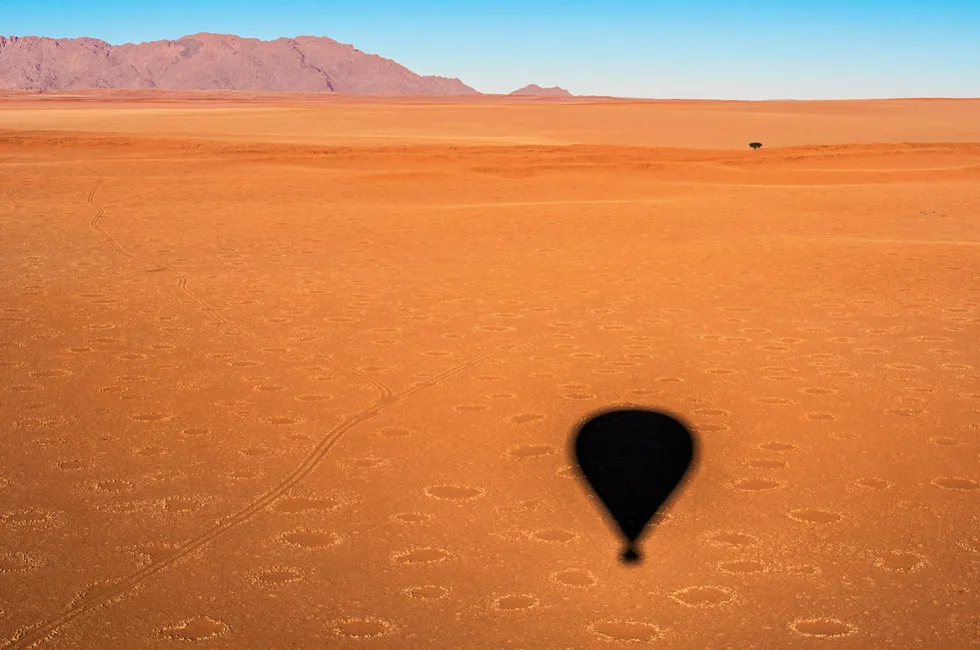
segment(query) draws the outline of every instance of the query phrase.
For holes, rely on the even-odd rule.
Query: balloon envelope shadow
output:
[[[664,412],[641,409],[606,410],[592,416],[579,426],[572,440],[572,456],[582,475],[602,502],[628,543],[620,558],[627,563],[638,563],[641,558],[635,544],[652,518],[687,476],[696,456],[696,443],[690,429],[678,419]]]

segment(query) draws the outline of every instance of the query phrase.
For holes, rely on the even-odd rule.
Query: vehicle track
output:
[[[2,644],[0,648],[33,648],[54,636],[65,624],[95,608],[103,606],[158,572],[174,564],[228,530],[244,522],[269,505],[312,471],[335,442],[345,431],[362,421],[373,417],[393,399],[393,391],[381,381],[328,355],[327,359],[329,363],[366,381],[378,391],[379,397],[371,406],[347,418],[325,436],[311,454],[282,482],[245,508],[223,520],[217,526],[179,546],[172,556],[149,565],[115,583],[115,589],[100,594],[99,598],[72,606],[58,617],[41,624],[19,630],[15,636]],[[103,182],[100,178],[89,192],[86,202],[97,210],[90,224],[117,252],[134,262],[145,266],[145,262],[125,249],[99,225],[106,211],[94,201],[95,197]],[[187,277],[166,267],[170,272],[178,277],[178,290],[209,314],[242,334],[249,334],[217,312],[213,307],[187,290]]]
[[[90,191],[87,198],[87,203],[97,210],[90,222],[91,227],[96,230],[115,251],[134,262],[154,271],[160,270],[167,271],[177,277],[177,291],[196,304],[206,313],[223,324],[240,332],[245,333],[239,326],[222,315],[208,303],[191,292],[187,287],[188,277],[167,267],[162,269],[156,267],[151,269],[142,259],[128,251],[99,224],[105,215],[105,210],[94,201],[96,194],[104,183],[100,179]]]
[[[393,394],[385,385],[366,374],[336,361],[333,357],[328,357],[332,363],[371,382],[382,393],[370,407],[346,418],[343,422],[326,433],[311,453],[284,480],[244,508],[226,518],[213,528],[181,544],[171,556],[157,561],[114,583],[114,588],[103,591],[96,596],[70,608],[55,618],[23,630],[5,646],[12,649],[35,647],[54,636],[62,627],[74,619],[92,610],[109,604],[124,593],[205,546],[226,532],[249,521],[252,517],[272,504],[316,469],[325,456],[343,435],[358,424],[377,416],[386,408],[428,388],[432,388],[486,360],[554,336],[564,331],[587,324],[633,303],[646,295],[637,294],[619,301],[586,317],[550,331],[504,345],[454,366],[430,379]],[[674,275],[662,279],[653,286],[658,286],[686,275],[712,258],[726,251],[727,247],[703,257]],[[100,181],[90,194],[90,200],[101,183]]]
[[[104,182],[100,179],[94,186],[89,193],[86,202],[97,210],[90,222],[91,227],[96,230],[115,251],[133,261],[140,263],[140,259],[126,250],[110,235],[100,226],[100,221],[105,215],[105,210],[94,201],[95,195]]]
[[[219,322],[232,328],[239,332],[244,333],[243,329],[219,313],[206,302],[195,295],[187,289],[187,278],[181,273],[166,269],[178,277],[177,290],[187,298],[196,304],[209,315]]]

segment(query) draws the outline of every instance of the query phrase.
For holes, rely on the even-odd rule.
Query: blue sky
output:
[[[918,2],[869,0],[809,2],[788,0],[784,2],[738,0],[671,2],[617,0],[546,2],[503,0],[488,2],[346,0],[342,2],[303,0],[169,0],[159,3],[101,0],[0,0],[0,35],[92,36],[114,44],[173,38],[204,31],[267,39],[305,34],[329,37],[395,60],[419,73],[458,77],[481,92],[504,93],[529,83],[564,86],[574,93],[639,97],[748,99],[862,98],[919,96],[980,97],[980,0]]]

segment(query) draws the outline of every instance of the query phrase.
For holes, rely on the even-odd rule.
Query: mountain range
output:
[[[0,88],[35,90],[71,90],[97,88],[136,89],[286,91],[317,91],[385,95],[467,95],[480,93],[456,78],[420,75],[390,59],[368,53],[326,37],[302,36],[265,41],[223,34],[200,33],[181,38],[115,46],[94,38],[58,39],[32,36],[0,38]]]

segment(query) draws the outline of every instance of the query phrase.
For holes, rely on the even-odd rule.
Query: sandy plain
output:
[[[980,101],[687,102],[390,99],[135,93],[1,94],[0,107],[0,647],[87,648],[592,648],[980,648]],[[570,467],[567,443],[578,422],[598,409],[629,404],[668,409],[690,422],[699,437],[700,463],[683,492],[641,543],[647,560],[635,569],[618,564],[619,541]]]

